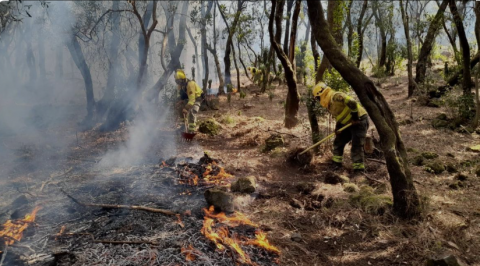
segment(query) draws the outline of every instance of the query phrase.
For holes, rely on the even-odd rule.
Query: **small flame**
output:
[[[223,211],[217,214],[214,214],[214,206],[210,206],[209,210],[205,209],[206,208],[203,209],[205,213],[208,217],[217,219],[219,222],[233,227],[236,227],[240,225],[249,225],[253,227],[259,227],[255,223],[251,222],[245,215],[239,212],[234,212],[233,216],[227,217],[226,215]]]
[[[197,255],[195,254],[201,254],[199,253],[201,252],[196,249],[190,244],[187,248],[183,247],[181,249],[181,253],[184,253],[186,257],[186,261],[187,261],[191,262],[196,260],[197,259]]]
[[[260,247],[268,251],[273,252],[277,254],[280,254],[280,250],[274,246],[271,245],[266,237],[266,233],[260,230],[255,231],[256,239],[250,239],[245,242],[246,245],[252,245]]]
[[[168,167],[168,166],[165,161],[162,161],[161,167],[163,168],[164,167]]]
[[[212,162],[212,163],[207,165],[206,168],[205,172],[203,173],[203,177],[205,181],[209,184],[220,184],[224,183],[225,180],[232,179],[233,175],[226,173],[223,167],[218,166],[216,162]],[[216,175],[210,175],[213,170],[213,166],[215,166],[220,169],[218,174]]]
[[[56,241],[58,237],[63,235],[63,233],[64,233],[66,228],[65,225],[63,225],[60,230],[56,235],[55,239]]]
[[[8,220],[2,227],[4,228],[0,232],[0,238],[3,238],[5,242],[5,245],[12,245],[16,241],[20,241],[23,235],[23,231],[26,230],[29,224],[34,222],[37,213],[41,208],[38,206],[34,208],[31,214],[27,214],[24,219],[14,221]]]

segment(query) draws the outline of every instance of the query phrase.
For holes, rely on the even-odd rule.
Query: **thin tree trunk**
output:
[[[195,58],[196,68],[197,66],[197,71],[200,72],[199,63],[199,59],[197,47],[196,41],[193,36],[191,32],[189,27],[186,27],[187,32],[192,43],[194,47]],[[196,74],[192,73],[193,76],[196,76],[194,75]],[[191,78],[195,79],[194,77]]]
[[[217,74],[219,81],[218,95],[224,95],[225,93],[224,87],[225,87],[223,76],[221,71],[221,67],[217,53],[217,39],[218,37],[216,31],[216,19],[213,19],[213,34],[214,32],[213,42],[214,44],[213,49],[208,45],[207,44],[207,49],[211,52],[214,57],[214,61],[216,66]],[[213,17],[216,18],[216,14],[217,6],[215,6],[214,9],[214,13]]]
[[[202,21],[201,28],[201,48],[203,57],[204,67],[203,89],[206,90],[209,78],[209,65],[207,47],[207,40],[206,35],[207,37],[206,28],[206,21]],[[203,16],[202,20],[205,20],[205,18],[210,16],[212,7],[213,7],[214,1],[209,1],[207,5],[207,9]],[[203,9],[203,1],[202,3],[202,11]],[[215,20],[215,17],[212,19]]]
[[[145,28],[147,28],[150,21],[152,15],[153,7],[155,1],[151,1],[147,3],[147,8],[146,6],[145,12],[142,19],[141,19],[143,24]],[[144,55],[145,51],[144,52],[145,46],[145,36],[142,34],[139,35],[138,48],[138,55],[139,65],[141,65],[142,59]],[[155,2],[155,6],[156,8],[156,4]]]
[[[314,66],[315,64],[314,72],[317,73],[318,68],[320,59],[320,55],[317,48],[317,44],[315,40],[315,37],[313,33],[313,29],[311,26],[311,37],[310,41],[312,52],[314,59]],[[315,77],[315,84],[317,84],[321,79],[316,74]]]
[[[250,80],[250,77],[246,67],[242,58],[241,50],[240,45],[240,41],[237,41],[237,46],[239,55],[238,57],[241,64],[245,72],[245,74]],[[247,50],[247,54],[248,56],[248,52]]]
[[[81,73],[83,77],[84,81],[86,95],[87,105],[87,116],[85,119],[86,124],[90,123],[93,116],[94,109],[95,105],[93,90],[93,85],[90,70],[85,60],[84,55],[82,51],[79,43],[75,36],[71,35],[71,40],[67,42],[67,47],[72,57],[74,62]]]
[[[240,18],[242,6],[243,4],[243,0],[237,0],[237,10],[232,24],[230,28],[223,12],[219,6],[219,10],[224,21],[226,25],[228,32],[229,32],[226,44],[224,59],[225,73],[225,83],[227,86],[232,83],[231,82],[231,75],[230,71],[231,63],[230,56],[233,38],[234,33],[235,33],[238,22]],[[218,2],[217,0],[217,5],[219,5]]]
[[[416,67],[416,76],[415,81],[419,84],[423,83],[425,80],[426,71],[427,67],[427,61],[429,57],[435,41],[435,36],[439,29],[442,24],[442,19],[449,0],[443,0],[443,1],[430,25],[426,36],[419,54],[419,56]],[[409,91],[408,97],[412,96],[413,92]]]
[[[381,147],[384,153],[390,178],[394,202],[393,208],[395,213],[401,217],[408,218],[414,218],[418,216],[420,212],[419,206],[420,201],[414,185],[408,163],[406,150],[400,135],[397,122],[395,116],[382,94],[378,91],[373,82],[348,60],[332,36],[323,14],[323,9],[319,1],[308,1],[308,13],[315,37],[318,43],[324,51],[329,51],[324,55],[329,58],[330,62],[351,86],[358,96],[361,103],[365,108],[376,127],[380,136]]]
[[[480,68],[477,68],[476,72],[474,73],[476,74],[474,80],[475,78],[475,103],[476,111],[475,116],[472,122],[472,129],[474,130],[478,127],[479,123],[480,115],[480,108],[479,89],[479,82],[478,80],[480,76]]]
[[[384,23],[383,18],[379,13],[378,2],[375,2],[375,3],[372,9],[373,13],[374,14],[377,26],[380,31],[380,35],[381,39],[379,59],[378,66],[381,67],[385,66],[386,62],[386,55],[387,39],[386,41],[387,36],[383,23]]]
[[[342,23],[343,14],[342,1],[338,0],[334,0],[332,1],[328,1],[327,11],[328,23],[330,31],[332,32],[336,42],[339,47],[343,44]],[[323,56],[321,63],[317,71],[317,79],[323,80],[323,76],[326,70],[331,67],[327,57]],[[325,50],[324,53],[325,55]]]
[[[351,58],[352,58],[353,53],[352,52],[353,34],[353,27],[351,19],[351,9],[353,5],[353,0],[349,0],[348,6],[347,9],[347,16],[346,20],[347,28],[347,39],[348,57]]]
[[[283,46],[283,50],[285,54],[289,55],[289,40],[290,32],[289,34],[290,28],[291,10],[292,10],[295,0],[287,0],[287,8],[286,25]]]
[[[300,9],[302,1],[300,0],[296,0],[295,7],[292,19],[291,32],[289,50],[289,59],[291,64],[295,71],[296,68],[295,55],[296,33],[297,35],[298,18],[300,13]]]
[[[363,23],[363,19],[367,9],[368,5],[368,0],[364,0],[359,18],[357,24],[358,45],[358,52],[356,60],[356,65],[359,69],[363,54],[363,29],[362,31]]]
[[[408,97],[412,96],[416,88],[416,83],[414,79],[413,78],[413,60],[412,47],[409,30],[409,19],[408,15],[405,11],[408,6],[408,0],[406,2],[405,9],[403,6],[403,2],[404,1],[400,0],[400,6],[402,19],[404,27],[404,32],[406,37],[407,45],[407,60],[408,58],[407,66],[408,78],[409,82],[408,89]],[[417,64],[417,68],[418,70],[418,66]],[[418,77],[418,73],[417,71],[417,75]]]
[[[236,57],[235,48],[233,44],[233,42],[231,42],[231,46],[234,64],[236,70],[237,80],[237,91],[240,92],[241,92],[240,80],[240,76],[239,69],[237,63]]]
[[[268,28],[270,37],[270,41],[278,57],[281,62],[284,69],[285,77],[287,81],[288,89],[285,111],[285,119],[284,123],[286,128],[291,128],[297,125],[298,123],[297,115],[299,107],[299,95],[297,91],[297,88],[295,71],[287,56],[282,49],[282,48],[277,40],[279,35],[281,37],[282,23],[283,9],[285,1],[283,0],[275,1],[277,0],[272,0],[272,6],[270,15],[269,20],[269,24]],[[275,19],[276,33],[274,38],[273,32],[273,23]]]
[[[475,29],[474,27],[475,33],[477,44],[477,53],[480,53],[480,2],[476,1],[475,4],[474,10],[476,18],[475,23]],[[478,71],[477,72],[478,74]]]
[[[464,95],[471,93],[472,81],[471,83],[470,60],[470,46],[469,46],[462,20],[456,6],[455,0],[449,0],[449,4],[450,10],[453,15],[454,21],[458,32],[463,60],[462,59],[463,65],[463,79],[462,83],[463,91]]]

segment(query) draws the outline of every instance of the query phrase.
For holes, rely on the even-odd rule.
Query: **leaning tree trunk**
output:
[[[474,27],[475,33],[477,44],[477,54],[480,53],[480,2],[476,1],[475,4],[474,10],[476,18],[475,23],[475,29]]]
[[[327,14],[329,28],[333,35],[337,43],[340,47],[343,43],[342,22],[343,16],[343,12],[342,1],[336,0],[332,1],[328,1],[327,11],[328,15]],[[317,71],[317,79],[323,80],[323,76],[325,72],[331,65],[328,59],[325,55],[326,51],[322,49],[324,53],[321,63]]]
[[[297,35],[298,18],[300,13],[301,1],[302,0],[297,0],[295,4],[294,14],[293,15],[292,19],[291,32],[288,56],[294,70],[296,70],[295,53],[296,33]]]
[[[203,20],[201,26],[201,51],[203,56],[204,68],[204,74],[203,83],[202,85],[204,90],[206,90],[209,78],[209,64],[208,59],[206,31],[206,17],[210,17],[212,8],[214,3],[213,1],[209,1],[207,7],[207,9],[202,19]],[[202,3],[202,13],[203,11],[203,1]]]
[[[277,0],[272,0],[272,6],[270,15],[269,20],[269,24],[268,28],[270,37],[270,41],[278,57],[281,62],[284,69],[285,77],[287,81],[288,90],[285,111],[285,127],[291,128],[297,125],[298,123],[297,115],[299,107],[299,95],[297,91],[297,88],[295,71],[287,56],[282,49],[279,43],[277,42],[276,37],[280,36],[282,27],[283,8],[286,0],[279,0],[277,5]],[[274,37],[273,30],[273,23],[275,19],[276,34]]]
[[[242,55],[240,45],[240,41],[237,41],[237,46],[239,55],[238,57],[241,64],[245,72],[245,76],[246,75],[248,79],[250,79],[249,72],[246,67],[242,58]],[[247,54],[248,56],[248,52],[247,50]]]
[[[420,201],[414,185],[408,163],[406,150],[400,135],[395,116],[385,99],[375,86],[373,82],[352,63],[348,59],[343,53],[331,34],[327,23],[323,14],[323,9],[319,1],[307,1],[309,18],[317,41],[333,66],[352,87],[358,96],[360,101],[367,111],[370,117],[373,121],[381,138],[380,140],[382,149],[384,153],[390,178],[394,202],[393,208],[395,213],[401,217],[408,218],[413,218],[418,216],[420,212],[419,206]]]
[[[470,46],[469,46],[462,20],[456,6],[455,0],[448,0],[451,13],[453,14],[454,21],[458,32],[462,53],[463,61],[462,59],[463,67],[463,79],[462,83],[463,91],[464,95],[471,93],[472,82],[471,81],[470,60]]]
[[[416,76],[415,81],[419,84],[423,83],[425,80],[426,71],[427,67],[427,61],[432,49],[435,39],[436,34],[442,24],[442,20],[444,15],[444,12],[448,4],[449,0],[443,0],[435,16],[430,25],[419,55],[416,67]],[[409,91],[408,97],[412,96],[413,92]]]
[[[197,45],[196,41],[191,32],[189,27],[186,28],[186,29],[190,39],[194,47],[195,58],[195,62],[198,73],[200,73],[199,60],[198,61],[199,57],[198,54]],[[192,73],[192,79],[195,80],[195,73]]]
[[[86,124],[88,125],[93,117],[95,103],[93,91],[93,85],[90,70],[85,60],[84,55],[78,42],[78,41],[74,35],[72,35],[70,40],[66,43],[68,50],[69,50],[73,60],[77,67],[80,71],[83,77],[84,81],[86,95],[87,105],[87,115],[85,119]]]
[[[408,80],[409,80],[408,87],[408,97],[412,96],[416,88],[416,83],[414,79],[413,78],[413,62],[412,47],[409,30],[409,19],[408,15],[405,11],[408,7],[408,0],[406,2],[405,9],[403,6],[403,2],[404,1],[400,0],[400,5],[401,13],[407,44],[407,56],[408,60],[407,64]],[[418,63],[417,65],[417,71],[418,69]],[[418,70],[417,72],[417,78],[418,76]]]
[[[362,29],[363,19],[367,9],[368,4],[368,0],[364,0],[359,18],[357,24],[357,28],[358,44],[358,52],[356,60],[356,67],[359,69],[363,54],[363,31]]]

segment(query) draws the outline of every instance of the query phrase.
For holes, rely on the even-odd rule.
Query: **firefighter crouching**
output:
[[[335,91],[322,82],[320,82],[312,89],[313,97],[320,102],[321,106],[327,109],[331,115],[335,118],[336,122],[335,131],[350,123],[353,125],[336,135],[333,146],[333,167],[339,170],[342,166],[344,147],[348,142],[352,141],[351,153],[352,167],[354,171],[354,176],[364,172],[365,168],[364,159],[364,144],[369,124],[366,110],[352,98],[344,93]]]
[[[180,99],[177,103],[176,108],[182,108],[181,112],[183,117],[187,116],[188,122],[188,128],[184,131],[191,133],[195,132],[196,128],[197,115],[199,111],[203,98],[203,92],[201,88],[197,85],[195,81],[188,80],[183,70],[180,69],[176,71],[175,78],[175,83],[176,81]]]

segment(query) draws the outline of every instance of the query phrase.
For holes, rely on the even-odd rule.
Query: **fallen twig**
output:
[[[8,245],[5,245],[5,248],[3,253],[2,254],[2,259],[0,261],[0,266],[2,266],[4,261],[7,254],[8,249]]]
[[[379,163],[386,165],[386,162],[381,160],[374,159],[370,158],[367,158],[367,160]]]
[[[60,189],[66,196],[76,203],[82,206],[95,207],[97,207],[107,209],[130,209],[141,210],[156,213],[161,213],[167,215],[176,215],[177,213],[172,211],[161,209],[148,207],[144,206],[128,205],[120,205],[106,204],[102,204],[84,203],[79,201],[67,193],[62,189]]]

